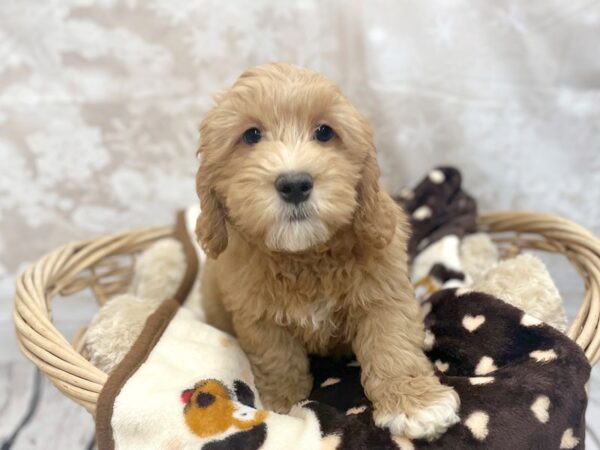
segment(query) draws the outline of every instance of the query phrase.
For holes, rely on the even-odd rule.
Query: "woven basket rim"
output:
[[[77,285],[77,276],[110,256],[133,254],[158,240],[173,235],[171,226],[139,229],[102,237],[70,243],[58,248],[41,258],[18,277],[13,316],[19,346],[23,353],[67,396],[94,414],[98,396],[108,376],[89,362],[53,325],[50,304],[52,297],[61,291],[69,294],[86,286],[86,279]],[[580,273],[585,283],[585,294],[577,314],[566,334],[579,345],[592,365],[600,360],[600,240],[584,228],[568,220],[558,216],[527,211],[506,211],[480,214],[479,220],[480,230],[492,233],[512,232],[510,242],[517,249],[529,248],[564,254]]]

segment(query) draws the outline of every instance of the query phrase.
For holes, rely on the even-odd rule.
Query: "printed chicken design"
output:
[[[181,400],[185,404],[184,411],[185,420],[189,428],[197,435],[203,438],[213,437],[223,433],[232,427],[238,430],[248,430],[263,423],[269,412],[253,408],[253,397],[250,405],[244,404],[239,401],[233,400],[230,390],[218,380],[209,379],[198,382],[193,388],[184,390],[181,395]],[[246,385],[243,391],[247,392],[251,390]]]

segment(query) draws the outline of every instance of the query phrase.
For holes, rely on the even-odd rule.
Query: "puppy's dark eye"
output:
[[[261,140],[261,132],[259,128],[253,127],[254,128],[250,128],[244,132],[242,137],[244,142],[249,145],[253,145],[257,143]]]
[[[315,130],[314,137],[315,139],[321,142],[326,142],[332,139],[335,135],[335,134],[332,128],[327,125],[322,124]]]

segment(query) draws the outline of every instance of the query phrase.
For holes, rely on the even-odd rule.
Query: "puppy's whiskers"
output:
[[[280,251],[292,251],[292,252],[304,250],[324,241],[328,238],[329,233],[327,227],[319,218],[315,206],[310,202],[306,202],[298,205],[279,205],[279,210],[277,216],[277,220],[268,232],[265,242],[269,248]]]
[[[291,212],[289,216],[289,220],[292,221],[301,221],[306,220],[310,218],[310,214],[307,210],[306,208],[299,206],[300,207],[295,207]]]
[[[309,203],[304,203],[297,205],[286,205],[282,208],[281,212],[280,217],[281,222],[299,222],[308,220],[314,217],[316,212],[314,206]]]

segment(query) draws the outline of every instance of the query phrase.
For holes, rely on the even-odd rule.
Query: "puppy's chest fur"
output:
[[[244,301],[226,300],[234,303],[225,306],[234,314],[239,313],[251,320],[269,320],[286,328],[304,342],[309,352],[323,354],[332,352],[351,340],[358,320],[360,307],[354,302],[354,286],[360,285],[360,280],[363,276],[359,262],[353,256],[342,259],[324,255],[307,261],[289,260],[280,260],[262,261],[262,264],[247,264],[238,268],[237,273],[238,291],[251,293]]]

